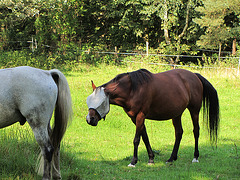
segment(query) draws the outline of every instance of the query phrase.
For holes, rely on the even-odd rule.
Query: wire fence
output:
[[[118,55],[131,56],[153,56],[166,57],[185,58],[194,58],[205,59],[209,58],[206,56],[202,56],[186,55],[175,55],[157,54],[148,54],[143,52],[141,53],[137,53],[119,52],[112,52],[110,51],[106,52],[98,51],[94,51],[95,54],[110,54],[118,56]],[[180,67],[197,68],[217,69],[221,67],[218,66],[201,66],[194,64],[196,65],[187,65],[171,63],[166,64],[168,63],[150,62],[146,63],[152,65],[166,66],[170,66],[174,68]],[[239,75],[240,71],[240,57],[216,57],[214,58],[222,60],[227,59],[231,59],[231,61],[235,61],[235,63],[237,67],[224,67],[224,69],[230,69],[237,70],[237,75]],[[128,63],[144,63],[142,62],[132,61],[126,60],[122,59],[124,60],[120,60],[120,61]],[[88,51],[81,51],[85,53],[90,53],[89,49]],[[210,49],[209,51],[211,51]],[[211,58],[213,58],[212,56]]]
[[[131,56],[156,57],[160,57],[165,58],[166,62],[168,62],[169,63],[155,62],[148,62],[147,64],[153,65],[166,66],[170,66],[174,68],[180,67],[201,68],[216,69],[220,67],[214,66],[208,66],[190,65],[179,64],[173,63],[168,61],[167,58],[184,58],[201,59],[201,60],[209,58],[213,58],[221,60],[226,60],[224,59],[230,60],[235,63],[235,67],[223,67],[226,69],[232,69],[237,71],[237,75],[239,75],[240,71],[240,57],[232,57],[230,52],[226,51],[222,51],[222,53],[227,54],[230,56],[221,57],[217,57],[202,55],[203,56],[197,55],[184,55],[178,54],[180,55],[168,54],[155,54],[149,53],[148,46],[148,44],[146,44],[146,50],[138,51],[138,52],[131,50],[127,50],[120,52],[115,49],[114,51],[99,51],[91,49],[85,50],[76,50],[72,49],[74,52],[90,54],[91,53],[95,55],[103,54],[107,54],[117,56]],[[19,43],[21,44],[19,48],[15,48],[15,50],[30,49],[33,53],[36,49],[40,48],[38,46],[37,40],[32,38],[32,40],[28,41],[9,41],[6,43]],[[130,60],[125,60],[124,58],[119,60],[122,62],[131,63],[144,63]],[[199,49],[199,51],[205,52],[218,53],[218,51],[213,50]],[[48,45],[42,44],[41,46],[46,48],[50,48],[54,49],[58,47],[53,47]],[[30,44],[27,46],[23,46],[27,44]],[[4,43],[3,41],[0,43]]]

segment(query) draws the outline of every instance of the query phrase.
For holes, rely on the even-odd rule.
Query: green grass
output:
[[[119,66],[115,66],[101,65],[98,67],[83,65],[77,66],[75,72],[67,72],[66,75],[70,85],[73,103],[74,117],[73,121],[66,133],[62,144],[61,155],[61,171],[63,179],[174,179],[238,179],[240,176],[240,161],[239,156],[240,139],[239,141],[240,127],[240,82],[234,71],[222,69],[205,69],[201,70],[197,69],[190,69],[191,71],[200,73],[210,81],[217,90],[219,95],[221,116],[220,131],[217,150],[210,145],[207,129],[200,116],[200,123],[201,129],[199,142],[200,162],[192,164],[194,149],[194,139],[192,131],[192,123],[188,111],[185,111],[182,120],[184,132],[178,155],[178,160],[171,165],[166,165],[165,162],[170,156],[174,142],[174,129],[171,121],[165,121],[159,122],[146,120],[146,125],[151,145],[155,153],[155,165],[147,166],[148,158],[144,144],[141,140],[139,150],[139,161],[135,168],[131,168],[127,167],[132,158],[133,150],[133,140],[135,132],[135,126],[120,107],[111,105],[110,112],[107,116],[105,121],[101,120],[97,127],[89,126],[86,122],[85,118],[88,112],[86,101],[87,96],[92,92],[90,80],[93,80],[98,86],[110,80],[120,73],[136,70],[140,68],[146,68],[154,72],[160,72],[168,69],[167,67],[153,66],[141,64],[139,65],[131,64]],[[32,132],[27,124],[23,126],[17,124],[0,130],[0,179],[42,179],[34,172],[35,164],[39,150]]]

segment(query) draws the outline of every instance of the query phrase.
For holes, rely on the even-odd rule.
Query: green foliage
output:
[[[61,58],[58,56],[50,55],[46,57],[45,55],[38,55],[35,53],[30,52],[26,50],[24,51],[13,51],[2,53],[2,55],[0,57],[0,64],[1,68],[7,68],[19,66],[30,66],[43,69],[51,69],[56,68],[60,66],[65,65],[61,62]]]
[[[101,51],[114,52],[116,47],[118,51],[139,50],[149,41],[150,51],[160,53],[167,55],[195,55],[199,52],[195,49],[204,48],[213,48],[218,50],[218,48],[229,51],[232,47],[233,40],[239,40],[240,15],[239,4],[238,0],[229,1],[225,0],[218,2],[211,0],[166,0],[162,1],[146,0],[137,0],[139,1],[127,0],[96,1],[90,0],[32,0],[12,1],[4,0],[0,2],[0,50],[6,50],[11,52],[13,50],[20,50],[31,47],[32,43],[28,40],[36,40],[36,54],[42,56],[46,60],[45,64],[50,67],[61,64],[72,64],[78,62],[92,63],[96,65],[102,63],[113,63],[121,61],[118,56],[95,53]],[[170,58],[171,63],[183,63],[180,58]],[[33,62],[29,63],[30,60],[19,60],[25,64],[38,64]],[[54,61],[48,62],[48,56]],[[40,60],[39,67],[43,64]],[[90,53],[85,53],[86,49]]]
[[[239,10],[240,3],[238,0],[230,1],[232,2],[225,0],[218,1],[212,0],[204,0],[203,3],[204,3],[204,7],[200,7],[196,10],[202,14],[202,15],[200,19],[196,19],[195,21],[202,27],[206,29],[205,33],[206,34],[201,36],[200,40],[198,41],[198,45],[205,48],[218,48],[219,44],[223,44],[229,41],[230,39],[230,43],[233,38],[237,38],[239,41],[239,32],[235,29],[239,29],[240,21],[240,8]]]
[[[50,1],[42,0],[38,1],[32,0],[30,1],[13,3],[6,3],[9,1],[4,1],[0,4],[0,8],[5,9],[10,9],[10,12],[6,11],[2,14],[4,21],[1,21],[3,31],[10,33],[6,41],[13,40],[23,40],[24,36],[33,36],[37,39],[39,46],[44,51],[54,51],[45,47],[48,46],[61,49],[61,51],[67,49],[67,45],[71,42],[78,43],[90,43],[95,46],[100,44],[107,45],[109,49],[117,46],[118,48],[131,49],[143,44],[148,40],[151,47],[158,47],[159,43],[164,40],[163,32],[161,28],[163,21],[163,15],[166,9],[162,8],[163,4],[159,2],[142,0],[138,1],[127,0],[107,1],[83,1],[71,0]],[[184,23],[181,21],[185,16],[185,2],[177,0],[173,1],[169,1],[167,10],[169,11],[168,28],[173,39],[177,39],[178,32],[182,31]],[[23,24],[19,30],[25,34],[17,36],[16,29],[11,25],[17,23],[20,27],[22,20],[29,23],[29,27]],[[197,1],[190,1],[196,6]],[[195,15],[193,7],[191,16]],[[191,17],[188,22],[191,24]],[[192,23],[191,27],[195,27]]]

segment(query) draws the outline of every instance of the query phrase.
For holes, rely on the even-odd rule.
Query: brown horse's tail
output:
[[[54,112],[55,119],[52,133],[51,138],[52,144],[55,150],[56,149],[58,148],[66,130],[68,124],[71,119],[72,115],[72,107],[71,96],[69,86],[66,77],[58,70],[50,70],[50,72],[54,80],[58,87],[58,93],[57,100],[55,108],[55,114]]]
[[[211,143],[212,142],[218,143],[217,142],[218,131],[220,119],[219,114],[219,104],[218,95],[216,90],[209,81],[199,74],[196,73],[196,74],[201,81],[203,85],[203,119],[206,119],[207,121],[207,125],[209,130]]]

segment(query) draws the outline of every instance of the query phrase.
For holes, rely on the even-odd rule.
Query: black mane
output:
[[[127,75],[130,77],[131,82],[132,90],[135,91],[137,90],[139,86],[145,83],[148,83],[152,78],[152,73],[145,69],[139,69],[139,70],[131,72],[125,73],[123,73],[118,75],[113,79],[107,83],[102,85],[102,87],[104,87],[111,83],[116,82],[123,77]]]

